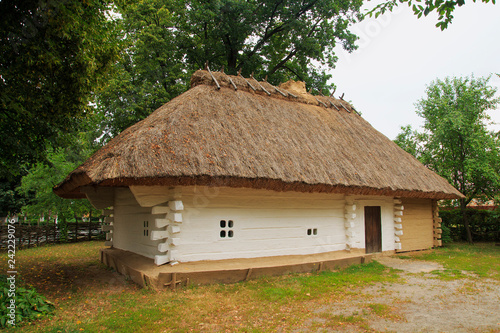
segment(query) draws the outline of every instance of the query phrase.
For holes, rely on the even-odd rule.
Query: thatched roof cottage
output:
[[[167,263],[330,253],[405,251],[429,248],[440,245],[440,225],[436,207],[437,200],[458,198],[463,196],[442,178],[428,169],[371,126],[344,100],[308,94],[303,83],[290,81],[277,87],[249,78],[199,70],[191,77],[191,89],[161,107],[148,117],[122,132],[70,174],[54,190],[57,195],[66,198],[88,198],[96,208],[106,208],[109,234],[107,244],[116,249],[132,252],[151,259],[158,265]]]

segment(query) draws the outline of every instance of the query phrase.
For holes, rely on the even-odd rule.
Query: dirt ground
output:
[[[401,283],[385,284],[379,284],[365,288],[361,297],[356,297],[318,309],[318,317],[313,320],[320,324],[327,318],[346,318],[346,324],[321,331],[330,332],[358,332],[362,331],[397,332],[500,332],[500,283],[494,280],[476,279],[472,276],[466,279],[444,281],[429,272],[444,269],[439,264],[430,262],[400,259],[389,257],[382,257],[375,259],[386,266],[401,270]]]

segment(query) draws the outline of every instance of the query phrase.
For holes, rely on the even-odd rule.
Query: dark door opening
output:
[[[382,252],[381,222],[381,206],[364,206],[365,226],[365,245],[366,253]]]

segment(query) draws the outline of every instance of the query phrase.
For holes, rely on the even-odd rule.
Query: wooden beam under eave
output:
[[[104,209],[110,207],[114,205],[114,188],[108,187],[101,187],[87,186],[81,188],[80,191],[84,193],[94,208],[99,209]]]
[[[167,186],[131,186],[129,187],[135,198],[141,207],[151,207],[159,205],[173,199],[175,193],[175,188]]]

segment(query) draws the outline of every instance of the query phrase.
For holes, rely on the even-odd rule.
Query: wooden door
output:
[[[367,253],[382,252],[381,222],[381,206],[365,206],[364,210],[365,220],[365,248]]]

